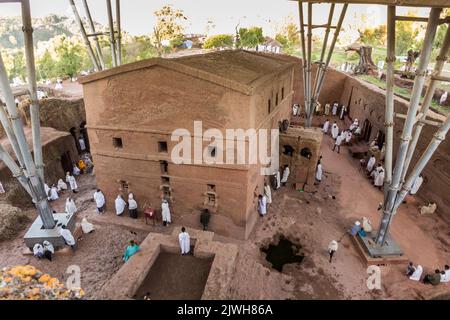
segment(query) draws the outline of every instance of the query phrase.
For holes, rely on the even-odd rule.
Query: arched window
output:
[[[306,158],[310,159],[312,155],[312,153],[310,149],[306,147],[304,148],[300,151],[300,155]]]
[[[284,145],[283,148],[283,154],[288,155],[286,156],[290,156],[292,157],[294,153],[294,148],[292,146],[288,145]]]

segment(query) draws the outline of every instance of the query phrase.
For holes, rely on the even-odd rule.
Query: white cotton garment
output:
[[[185,254],[189,253],[190,249],[190,237],[188,233],[186,232],[181,232],[179,235],[179,242],[182,254]]]
[[[317,165],[316,175],[316,179],[319,181],[321,181],[322,177],[322,165],[320,164]]]
[[[116,214],[119,215],[123,214],[123,213],[125,209],[126,203],[123,198],[122,198],[119,194],[115,200],[115,204]]]
[[[162,214],[162,219],[163,221],[171,223],[171,215],[169,206],[168,202],[164,202],[161,204]]]
[[[105,202],[105,198],[102,192],[101,191],[97,192],[97,190],[94,194],[94,199],[96,203],[97,208],[100,208],[104,206]]]
[[[76,213],[77,209],[75,203],[73,199],[67,198],[69,199],[66,199],[65,207],[65,211],[70,214],[72,214]]]

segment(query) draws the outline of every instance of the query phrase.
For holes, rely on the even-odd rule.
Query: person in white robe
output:
[[[342,119],[343,119],[345,114],[347,110],[348,109],[344,106],[342,106],[339,118]]]
[[[58,191],[55,185],[52,185],[51,189],[50,190],[50,195],[49,199],[50,201],[54,201],[58,199],[59,199],[58,192]]]
[[[413,274],[408,278],[411,280],[416,281],[420,281],[421,276],[423,272],[423,267],[420,265],[419,264]]]
[[[290,174],[290,170],[288,165],[285,165],[283,172],[282,178],[281,181],[282,185],[285,186],[287,182],[288,178]]]
[[[329,244],[328,246],[329,260],[330,264],[332,262],[332,258],[335,253],[338,249],[338,244],[336,240],[332,240]]]
[[[337,121],[335,121],[332,126],[331,131],[331,132],[333,139],[336,139],[339,133],[339,128],[336,122]]]
[[[281,171],[277,170],[274,173],[274,185],[275,183],[274,188],[275,190],[279,189],[281,186],[281,181],[280,172]]]
[[[293,117],[294,116],[300,115],[299,114],[299,106],[298,104],[294,104],[292,108]]]
[[[171,223],[171,215],[168,201],[165,199],[162,200],[161,208],[163,224],[165,226],[169,226],[167,225]]]
[[[0,194],[4,194],[5,192],[5,190],[2,183],[0,181]]]
[[[322,179],[322,166],[320,160],[317,165],[316,171],[315,178],[318,183],[320,183]]]
[[[181,251],[181,254],[184,255],[188,254],[190,251],[190,237],[188,233],[186,231],[185,227],[181,227],[181,232],[178,237]]]
[[[105,204],[105,198],[103,194],[100,189],[97,189],[93,197],[96,203],[97,211],[99,213],[103,213]]]
[[[419,175],[415,180],[411,188],[410,193],[412,195],[416,194],[419,189],[421,186],[423,182],[423,178],[422,175]]]
[[[346,139],[348,132],[349,131],[345,130],[341,132],[342,139],[342,143],[343,143],[347,140]]]
[[[33,254],[36,258],[40,259],[44,257],[44,250],[43,246],[40,243],[36,243],[33,247]]]
[[[375,170],[374,177],[374,186],[378,187],[381,190],[382,185],[383,187],[385,173],[383,168],[380,163]]]
[[[267,200],[266,196],[260,194],[258,197],[258,211],[261,217],[265,215],[267,212]]]
[[[338,135],[336,139],[335,143],[332,149],[333,152],[336,148],[337,146],[337,153],[340,153],[340,147],[342,143],[342,142],[344,139],[342,133]]]
[[[48,184],[44,183],[44,189],[45,193],[47,196],[48,200],[50,200],[50,186],[49,188]]]
[[[354,131],[355,136],[360,136],[361,134],[361,127],[357,126],[355,130]]]
[[[77,193],[78,186],[76,180],[74,176],[69,173],[71,172],[67,172],[66,177],[66,181],[70,186],[71,190],[75,193]]]
[[[57,188],[59,192],[65,190],[67,190],[68,187],[66,183],[61,179],[59,179],[57,184]]]
[[[376,162],[376,157],[375,159],[374,155],[370,155],[372,156],[370,157],[367,163],[366,170],[367,170],[369,174],[371,174],[373,170],[373,168]]]
[[[324,109],[324,113],[327,117],[329,115],[330,111],[330,104],[328,103],[326,103]]]
[[[328,133],[329,125],[330,123],[328,119],[327,119],[324,124],[322,130],[324,134],[327,134]]]
[[[355,119],[351,125],[350,124],[349,130],[352,131],[358,127],[359,125],[358,119]]]
[[[76,175],[80,175],[81,171],[74,163],[73,168],[73,175],[78,176]]]
[[[54,246],[47,240],[46,239],[43,243],[44,257],[45,257],[50,261],[52,261],[52,256],[54,255],[55,251]]]
[[[85,234],[93,232],[95,229],[92,223],[88,222],[88,221],[85,216],[82,220],[81,225],[82,230]]]
[[[78,211],[77,210],[74,200],[71,198],[69,196],[66,200],[65,207],[65,212],[70,214],[74,214]]]
[[[138,210],[138,205],[135,199],[134,200],[134,195],[131,193],[130,192],[128,199],[128,208],[130,217],[135,219],[138,217],[138,213],[137,208]]]
[[[265,182],[264,185],[264,193],[267,198],[267,204],[271,204],[272,202],[272,198],[271,189],[269,184]]]
[[[445,264],[444,269],[441,273],[441,281],[439,282],[445,283],[450,282],[450,266]]]
[[[352,136],[352,132],[351,131],[347,131],[347,133],[345,139],[346,143],[349,144],[351,143]]]
[[[338,103],[334,102],[336,103],[333,103],[332,111],[332,115],[335,116],[336,116],[338,107]]]
[[[64,225],[62,225],[60,231],[60,236],[62,236],[66,244],[71,247],[74,252],[76,249],[76,242],[74,237],[70,230]]]
[[[115,198],[115,203],[116,215],[121,216],[125,210],[126,204],[125,200],[123,199],[121,195],[118,195],[116,199]]]

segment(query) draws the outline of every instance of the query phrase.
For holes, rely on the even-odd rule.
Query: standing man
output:
[[[320,184],[322,177],[322,168],[321,161],[319,160],[317,165],[315,178],[318,183],[319,184]]]
[[[290,170],[288,165],[285,165],[284,168],[282,177],[281,182],[283,186],[286,186],[287,181],[290,174]]]
[[[115,204],[116,214],[118,216],[122,216],[126,206],[126,203],[120,194],[119,194],[115,200]]]
[[[327,116],[329,116],[330,110],[330,105],[331,104],[327,103],[326,102],[324,110],[324,114]]]
[[[181,232],[178,237],[181,250],[181,254],[184,255],[188,254],[190,251],[190,237],[188,233],[186,231],[185,227],[181,227]]]
[[[324,134],[327,134],[328,132],[329,127],[329,123],[330,123],[328,119],[327,118],[323,126],[322,130]]]
[[[346,106],[342,106],[339,118],[342,120],[344,119],[344,117],[346,114],[347,109]]]
[[[165,199],[163,199],[162,202],[161,206],[162,214],[163,225],[166,226],[171,223],[171,215],[168,201]]]
[[[94,199],[96,203],[97,211],[99,213],[103,213],[104,211],[105,202],[105,198],[103,194],[100,189],[97,189],[95,193],[94,194]]]
[[[331,131],[331,132],[333,139],[336,139],[339,133],[339,128],[335,120],[332,126]]]
[[[264,196],[260,194],[258,197],[258,211],[261,217],[263,217],[267,212],[267,198]]]
[[[371,174],[376,161],[376,159],[374,155],[372,154],[368,161],[366,168],[369,174]]]
[[[338,249],[338,244],[336,240],[332,240],[329,244],[328,249],[329,256],[329,260],[330,264],[332,262],[332,258],[334,254]]]
[[[276,191],[277,190],[279,189],[281,185],[280,176],[280,171],[277,169],[276,169],[273,175],[273,187]]]
[[[138,206],[138,205],[134,198],[134,195],[131,193],[130,192],[128,199],[128,208],[130,217],[134,219],[137,219],[138,215],[138,210],[137,212]]]
[[[332,151],[334,151],[337,145],[337,151],[338,149],[337,153],[340,153],[340,145],[341,145],[343,140],[343,136],[342,133],[337,136],[337,137],[334,145]]]
[[[338,107],[338,103],[336,102],[333,103],[332,111],[332,115],[335,116],[336,116]]]
[[[68,197],[66,200],[65,207],[65,212],[72,214],[76,213],[77,209],[74,200],[72,198]]]
[[[203,230],[206,231],[208,227],[209,223],[210,217],[211,216],[209,210],[206,208],[202,210],[200,217],[200,221],[203,226]]]
[[[374,186],[379,188],[381,190],[382,187],[384,182],[384,170],[381,164],[380,162],[374,172]]]
[[[264,195],[266,196],[267,200],[267,204],[271,204],[272,202],[271,188],[270,187],[267,183],[268,182],[264,182]]]
[[[77,193],[78,192],[77,190],[78,188],[76,180],[74,176],[69,172],[67,172],[66,175],[66,181],[70,186],[71,189],[73,193]]]

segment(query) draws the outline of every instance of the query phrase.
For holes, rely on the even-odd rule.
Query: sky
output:
[[[258,26],[263,27],[264,33],[272,36],[277,28],[289,15],[296,23],[298,19],[298,7],[297,2],[285,0],[165,0],[121,0],[121,18],[122,28],[133,35],[150,34],[155,21],[153,13],[164,5],[171,4],[176,8],[183,10],[188,19],[185,31],[187,33],[206,33],[207,21],[212,21],[215,27],[210,31],[211,34],[234,33],[235,26],[239,23],[239,27]],[[344,23],[344,27],[356,19],[363,13],[367,14],[370,19],[369,23],[374,25],[385,24],[387,7],[378,5],[350,5]],[[73,15],[68,0],[31,0],[31,12],[33,17],[43,17],[52,13],[63,15]],[[107,24],[106,0],[88,0],[93,19],[103,24]],[[325,23],[327,17],[329,4],[314,4],[313,9],[314,23]],[[0,16],[20,16],[20,5],[11,3],[0,3]],[[84,13],[81,0],[75,0],[80,13]],[[429,9],[419,9],[418,14],[426,16]],[[398,8],[398,14],[404,14],[409,8]],[[337,12],[340,12],[341,5],[337,5]],[[116,0],[112,0],[113,8]],[[335,21],[338,17],[335,11]]]

